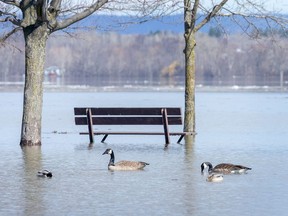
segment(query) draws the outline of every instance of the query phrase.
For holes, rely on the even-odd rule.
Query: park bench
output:
[[[169,125],[182,125],[181,108],[172,107],[166,108],[157,107],[133,108],[124,107],[120,108],[111,108],[107,107],[95,108],[75,107],[77,108],[74,108],[75,122],[76,125],[88,125],[88,132],[80,132],[80,135],[89,135],[90,143],[94,143],[94,135],[105,135],[101,141],[104,142],[109,135],[164,135],[166,147],[170,144],[170,135],[178,135],[180,136],[177,142],[179,144],[185,135],[193,135],[193,132],[169,132]],[[121,130],[124,125],[132,125],[134,130],[134,126],[139,125],[162,125],[164,130],[158,131],[131,131],[114,131],[110,130],[100,131],[93,129],[93,125],[121,125]]]

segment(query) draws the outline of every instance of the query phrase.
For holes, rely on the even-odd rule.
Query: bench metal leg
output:
[[[105,134],[101,141],[103,143],[106,139],[108,136],[108,134]]]
[[[93,123],[91,110],[89,107],[86,111],[87,118],[87,122],[88,126],[89,136],[90,144],[94,143],[94,138],[93,127]]]
[[[181,135],[177,142],[179,144],[182,140],[185,135]]]
[[[169,146],[167,145],[170,144],[170,140],[168,126],[167,110],[164,108],[161,110],[162,114],[162,118],[164,130],[165,136],[165,147]]]

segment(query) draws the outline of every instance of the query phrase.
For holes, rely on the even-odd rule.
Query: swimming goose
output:
[[[43,171],[38,171],[37,176],[40,177],[46,177],[50,178],[54,175],[51,174],[53,173],[47,170],[41,170]]]
[[[137,170],[142,169],[147,165],[149,165],[149,163],[138,161],[129,161],[123,160],[116,163],[114,163],[115,158],[114,153],[112,149],[109,148],[101,155],[108,154],[110,155],[110,160],[108,165],[108,169],[111,170]]]
[[[251,168],[240,165],[236,165],[228,163],[222,163],[217,165],[213,168],[212,164],[209,162],[203,162],[201,165],[201,172],[203,175],[204,169],[208,167],[208,170],[209,174],[214,173],[231,174],[240,174],[248,172],[246,171],[253,169]]]
[[[221,174],[217,174],[213,173],[211,174],[207,177],[206,181],[211,182],[219,182],[223,181],[223,175]]]

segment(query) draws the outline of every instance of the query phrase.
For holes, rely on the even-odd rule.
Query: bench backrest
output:
[[[75,123],[77,125],[87,125],[88,123],[87,117],[87,113],[89,109],[91,110],[91,116],[93,125],[163,125],[163,110],[166,109],[166,114],[169,125],[182,125],[181,108],[171,107],[166,108],[166,107],[160,108],[162,107],[133,108],[84,108],[76,107],[75,109],[74,107]]]

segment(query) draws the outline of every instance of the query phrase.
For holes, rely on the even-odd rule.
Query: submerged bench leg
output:
[[[167,145],[170,144],[170,140],[168,126],[167,110],[164,108],[161,110],[162,114],[162,118],[164,130],[165,138],[165,147],[169,146]]]
[[[181,135],[177,142],[179,144],[182,140],[185,135]]]
[[[86,111],[87,118],[87,122],[88,126],[89,136],[90,144],[94,143],[94,138],[93,127],[93,123],[91,110],[89,107]]]
[[[108,134],[105,134],[101,141],[103,143],[106,139],[108,136]]]

